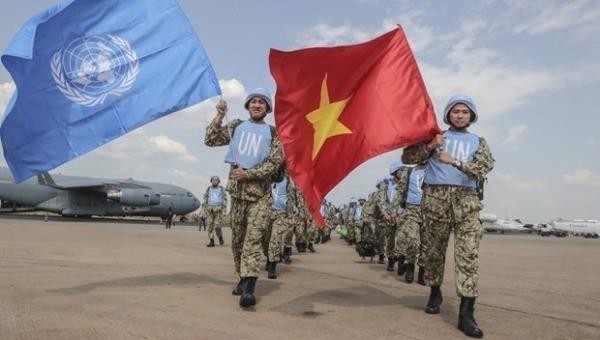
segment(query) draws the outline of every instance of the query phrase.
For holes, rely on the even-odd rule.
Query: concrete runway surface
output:
[[[353,249],[335,236],[331,242],[317,246],[317,254],[294,254],[292,265],[279,265],[280,277],[276,280],[268,280],[264,272],[257,284],[258,305],[251,311],[242,311],[231,291],[236,282],[227,228],[225,247],[206,248],[207,234],[189,226],[176,226],[169,231],[157,224],[87,221],[27,219],[3,216],[0,220],[0,339],[337,339],[466,339],[456,327],[459,301],[455,293],[452,248],[448,252],[442,312],[436,316],[423,313],[429,289],[416,284],[407,284],[378,264],[360,260]],[[480,297],[477,301],[475,315],[487,339],[600,339],[600,241],[580,238],[544,238],[533,235],[506,235],[486,234],[481,245]]]

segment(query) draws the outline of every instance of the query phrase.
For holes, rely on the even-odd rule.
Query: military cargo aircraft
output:
[[[483,226],[484,230],[489,232],[494,231],[501,233],[508,232],[531,232],[531,229],[526,227],[519,219],[511,219],[513,220],[498,218],[496,215],[487,213],[480,213],[480,220]]]
[[[165,217],[169,214],[169,210],[178,215],[187,214],[199,208],[200,202],[191,192],[183,188],[170,184],[142,182],[131,179],[106,179],[57,175],[41,174],[22,183],[15,184],[8,168],[0,166],[0,198],[2,205],[0,212],[39,211],[45,211],[57,213],[64,216],[85,218],[93,216],[156,216]]]
[[[589,220],[577,219],[569,220],[557,219],[548,223],[543,230],[540,231],[540,235],[544,236],[553,235],[560,237],[563,237],[569,235],[582,236],[586,238],[600,238],[600,221],[596,220]]]

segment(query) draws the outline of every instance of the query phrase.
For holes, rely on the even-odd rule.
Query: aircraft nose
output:
[[[192,205],[193,205],[194,210],[198,209],[200,206],[200,201],[194,196]]]

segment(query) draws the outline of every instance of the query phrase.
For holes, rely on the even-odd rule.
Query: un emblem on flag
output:
[[[73,40],[63,49],[54,54],[51,63],[52,75],[59,90],[70,100],[80,105],[90,107],[103,104],[109,95],[119,96],[131,89],[139,72],[139,61],[135,52],[127,40],[111,35],[104,36],[93,36],[83,37]]]

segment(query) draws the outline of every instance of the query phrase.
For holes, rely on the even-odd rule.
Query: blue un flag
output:
[[[0,130],[0,134],[6,160],[17,182],[54,168],[147,123],[221,93],[217,78],[210,62],[196,34],[176,0],[75,0],[54,7],[30,19],[15,36],[0,59],[13,78],[17,88],[7,108]]]

